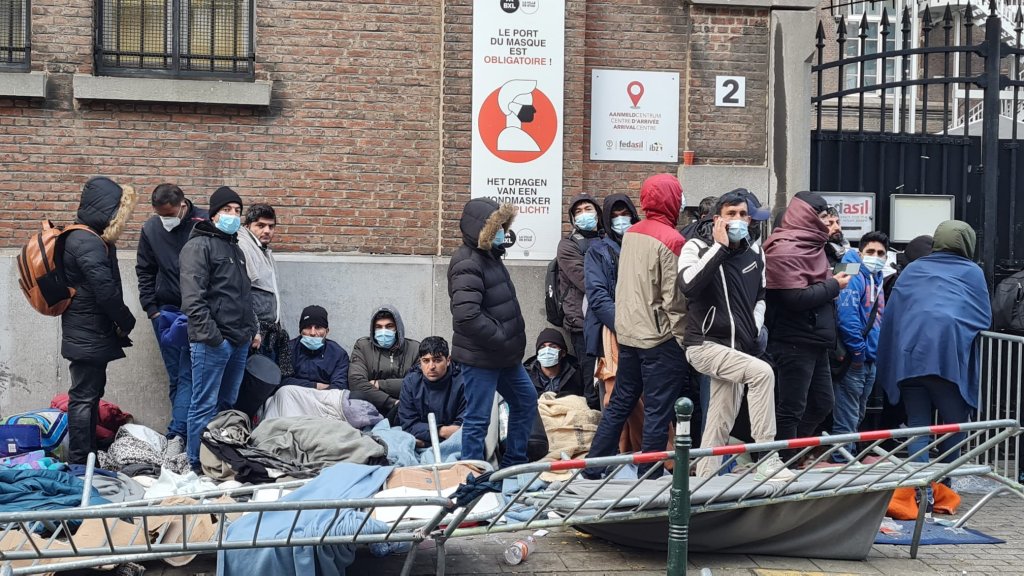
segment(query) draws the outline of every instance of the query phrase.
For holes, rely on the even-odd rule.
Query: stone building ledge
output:
[[[248,106],[270,106],[272,81],[237,82],[179,79],[114,77],[76,74],[73,81],[73,90],[75,99],[92,100],[139,101],[160,102],[193,103]]]
[[[42,72],[0,72],[0,97],[33,98],[42,99],[46,97],[47,82],[48,78],[46,73]]]

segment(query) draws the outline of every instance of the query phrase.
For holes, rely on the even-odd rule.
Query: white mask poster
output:
[[[505,242],[508,258],[548,260],[554,257],[561,236],[563,159],[564,13],[564,0],[475,0],[473,12],[472,125],[471,196],[489,198],[516,206],[517,215]]]

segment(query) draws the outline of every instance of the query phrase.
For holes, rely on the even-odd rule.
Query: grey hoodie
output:
[[[349,367],[348,382],[353,398],[371,402],[385,417],[398,401],[404,377],[415,364],[418,358],[419,341],[406,339],[404,324],[400,315],[396,309],[390,306],[382,306],[371,315],[368,337],[361,338],[354,344]],[[374,322],[383,314],[389,314],[394,318],[396,326],[396,343],[389,349],[382,349],[374,339]],[[379,389],[375,388],[370,382],[378,380]]]

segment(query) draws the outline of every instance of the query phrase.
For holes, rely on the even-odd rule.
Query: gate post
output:
[[[994,276],[998,223],[997,214],[999,150],[1000,92],[1003,84],[1000,72],[1001,52],[1001,19],[997,14],[994,0],[990,0],[989,5],[990,12],[986,20],[985,47],[983,55],[985,59],[984,83],[982,146],[984,175],[983,179],[984,195],[982,253],[984,270],[990,291],[994,285]]]
[[[688,527],[690,516],[689,471],[689,454],[691,445],[690,430],[690,421],[694,407],[692,401],[685,397],[676,400],[675,409],[677,419],[675,439],[675,459],[673,471],[673,482],[670,494],[667,576],[685,576],[688,562]]]

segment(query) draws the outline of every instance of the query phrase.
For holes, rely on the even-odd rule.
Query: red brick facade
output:
[[[70,221],[81,183],[90,175],[105,174],[142,188],[144,199],[158,182],[176,182],[202,206],[215,186],[233,185],[247,201],[264,200],[279,207],[281,250],[433,255],[447,252],[458,243],[458,213],[469,196],[470,167],[472,3],[468,0],[297,3],[286,0],[256,0],[256,78],[274,81],[270,108],[78,101],[72,97],[72,75],[92,73],[92,2],[88,0],[34,0],[32,7],[32,69],[51,74],[47,100],[0,99],[0,247],[16,247],[43,217]],[[600,197],[612,192],[636,192],[645,176],[662,171],[676,172],[676,165],[589,161],[589,74],[594,67],[681,72],[680,147],[695,150],[698,162],[761,165],[765,163],[768,56],[768,11],[689,6],[677,0],[566,0],[564,197],[585,190]],[[713,79],[718,74],[747,76],[747,108],[728,113],[714,107]],[[140,223],[149,213],[147,203],[138,206],[136,220]],[[134,246],[135,232],[126,236],[125,246]]]

